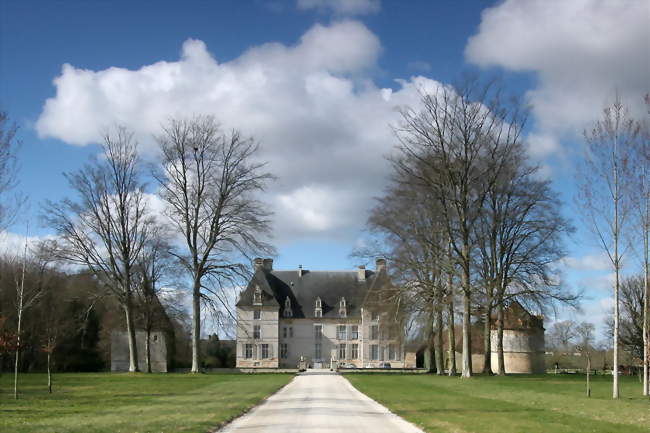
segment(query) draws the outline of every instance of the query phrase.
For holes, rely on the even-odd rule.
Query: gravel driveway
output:
[[[421,433],[423,431],[390,412],[383,406],[356,390],[348,381],[338,374],[324,370],[313,370],[298,375],[286,386],[263,403],[225,427],[220,432],[260,433],[321,432]]]

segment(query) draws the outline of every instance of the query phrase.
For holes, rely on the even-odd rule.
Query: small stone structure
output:
[[[129,353],[127,333],[123,331],[113,331],[111,334],[111,372],[129,372]],[[151,361],[151,368],[152,372],[167,372],[167,343],[165,333],[160,331],[155,331],[151,333],[150,347]],[[143,331],[136,331],[136,341],[138,360],[138,367],[140,371],[146,371],[146,351],[145,347],[146,333]]]
[[[545,362],[543,317],[530,314],[519,302],[513,301],[504,312],[504,321],[503,344],[505,369],[506,373],[533,374],[542,374],[546,372]],[[491,362],[492,370],[496,372],[498,364],[497,343],[497,330],[498,322],[495,321],[491,333]]]

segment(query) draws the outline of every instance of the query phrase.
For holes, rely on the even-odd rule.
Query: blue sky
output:
[[[610,306],[606,262],[588,239],[573,208],[573,168],[582,146],[580,134],[618,90],[634,112],[639,111],[641,94],[648,91],[650,77],[648,5],[646,1],[519,1],[494,2],[338,0],[180,2],[164,1],[0,1],[0,105],[20,126],[22,139],[20,189],[30,197],[31,234],[42,236],[50,233],[46,227],[37,227],[36,215],[43,199],[58,199],[70,194],[61,173],[78,169],[96,150],[97,133],[108,125],[122,122],[136,131],[145,156],[152,154],[152,135],[165,118],[180,113],[214,113],[226,126],[239,128],[259,139],[271,168],[281,178],[266,194],[276,214],[277,268],[342,269],[355,265],[347,256],[360,238],[367,211],[384,184],[385,156],[395,142],[387,126],[396,121],[395,106],[417,104],[415,88],[452,83],[468,70],[500,77],[508,92],[526,97],[534,106],[527,134],[531,158],[540,164],[567,205],[565,211],[580,230],[567,243],[570,253],[565,264],[568,284],[589,290],[584,317],[599,324]],[[19,221],[10,231],[24,234],[25,221]]]

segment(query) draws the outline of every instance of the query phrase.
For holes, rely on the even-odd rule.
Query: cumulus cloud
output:
[[[471,62],[484,67],[496,66],[515,71],[531,71],[537,73],[537,85],[527,93],[532,103],[538,130],[557,135],[580,133],[585,126],[599,116],[604,105],[612,100],[616,91],[637,113],[641,110],[643,94],[649,90],[650,64],[650,4],[645,0],[613,1],[583,0],[566,1],[562,0],[507,0],[483,11],[478,33],[470,38],[465,49],[465,56]],[[558,146],[539,136],[534,151],[554,153]]]
[[[370,14],[379,12],[381,8],[380,0],[297,0],[297,7],[302,10],[315,9],[321,11],[331,11],[336,14],[341,15],[355,15]]]
[[[327,26],[316,24],[293,45],[270,43],[250,48],[235,59],[220,63],[202,41],[190,39],[184,42],[179,61],[162,61],[133,70],[114,67],[99,71],[85,70],[66,64],[54,81],[56,95],[46,101],[37,123],[38,134],[43,137],[53,137],[71,144],[82,146],[99,140],[101,132],[113,124],[121,124],[135,130],[144,153],[154,152],[152,135],[159,132],[161,124],[171,117],[212,114],[228,129],[236,128],[258,139],[262,146],[261,158],[269,162],[268,168],[279,178],[267,192],[265,198],[276,213],[275,239],[281,241],[301,236],[350,237],[362,226],[373,195],[379,194],[384,183],[387,164],[384,157],[396,143],[390,125],[399,121],[395,106],[416,105],[419,99],[417,88],[433,89],[440,84],[423,76],[397,81],[394,89],[379,88],[368,77],[368,72],[376,68],[381,45],[377,37],[360,22],[345,20]]]

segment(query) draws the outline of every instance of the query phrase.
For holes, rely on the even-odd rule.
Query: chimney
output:
[[[298,277],[302,277],[303,273],[302,265],[299,265],[298,268]]]
[[[254,271],[256,271],[262,269],[263,265],[263,259],[261,258],[255,258],[253,262],[254,262]]]
[[[378,273],[385,269],[386,267],[386,260],[382,258],[377,258],[376,261],[376,272]]]
[[[366,277],[366,272],[365,267],[364,265],[360,265],[358,268],[358,280],[361,281],[365,281]]]
[[[267,258],[263,260],[263,267],[265,271],[270,272],[273,270],[273,259],[269,258]]]

